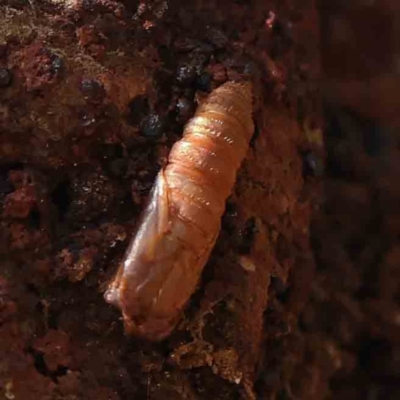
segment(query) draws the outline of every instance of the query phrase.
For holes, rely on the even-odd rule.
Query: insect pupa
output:
[[[116,275],[109,285],[104,299],[121,310],[126,333],[155,341],[165,339],[175,327],[187,302],[194,291],[218,236],[227,198],[230,194],[235,182],[237,172],[246,154],[254,128],[252,116],[252,86],[249,82],[240,83],[228,82],[213,91],[198,107],[194,116],[185,126],[182,139],[174,144],[169,155],[167,166],[159,172],[151,192],[138,229],[128,248]]]

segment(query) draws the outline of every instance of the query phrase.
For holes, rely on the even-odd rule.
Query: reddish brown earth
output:
[[[0,399],[152,399],[371,399],[388,398],[395,391],[400,371],[398,344],[400,290],[398,272],[400,220],[397,213],[399,191],[390,184],[396,179],[396,150],[392,144],[377,155],[370,155],[362,119],[334,107],[327,116],[327,177],[324,193],[321,182],[323,151],[321,107],[317,92],[319,72],[319,18],[314,1],[174,1],[52,0],[0,0],[0,261]],[[255,85],[255,135],[224,216],[221,235],[177,330],[165,341],[154,345],[124,336],[119,311],[104,302],[103,293],[123,255],[158,170],[164,165],[170,146],[179,139],[186,121],[193,115],[197,101],[222,82],[249,74]]]

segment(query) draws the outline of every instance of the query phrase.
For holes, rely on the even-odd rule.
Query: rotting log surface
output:
[[[298,322],[313,281],[314,266],[308,231],[314,208],[318,208],[319,181],[314,178],[312,154],[320,155],[322,143],[314,81],[318,71],[316,10],[312,2],[236,1],[227,2],[129,1],[40,1],[0,0],[0,198],[2,210],[0,222],[0,394],[9,399],[192,399],[281,398],[300,382],[296,370],[304,368],[306,338]],[[256,132],[223,219],[223,228],[201,282],[176,332],[166,341],[155,346],[123,336],[119,312],[105,303],[102,295],[125,250],[157,172],[164,163],[170,147],[181,135],[184,123],[192,116],[198,99],[223,82],[249,73],[256,84]],[[306,398],[311,389],[305,384],[295,398]]]

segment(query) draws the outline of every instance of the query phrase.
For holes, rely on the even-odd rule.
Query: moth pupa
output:
[[[214,90],[198,107],[194,116],[185,126],[182,139],[174,144],[169,155],[167,166],[159,172],[151,192],[138,229],[127,250],[122,263],[115,277],[111,282],[105,294],[106,301],[121,309],[126,333],[154,341],[162,340],[170,334],[176,325],[187,302],[194,291],[220,231],[221,217],[225,209],[225,203],[235,183],[237,172],[247,152],[249,143],[254,130],[252,115],[252,85],[248,82],[228,82]]]

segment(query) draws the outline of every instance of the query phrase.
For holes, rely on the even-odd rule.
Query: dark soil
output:
[[[364,135],[366,120],[348,111],[331,106],[323,116],[317,91],[319,71],[319,19],[314,1],[199,1],[0,0],[0,269],[0,399],[116,399],[208,399],[385,399],[395,392],[400,372],[398,347],[400,286],[398,272],[400,220],[397,214],[400,192],[391,185],[397,172],[395,146],[382,144],[379,154],[370,154],[387,134]],[[220,84],[247,75],[256,87],[254,113],[257,130],[224,215],[221,235],[179,326],[167,340],[153,345],[124,335],[119,312],[104,301],[103,292],[120,263],[158,170],[164,165],[171,145],[180,138],[185,122],[193,115],[198,100]],[[324,158],[322,128],[323,117],[336,129],[327,129],[327,181],[323,190],[322,181]]]

